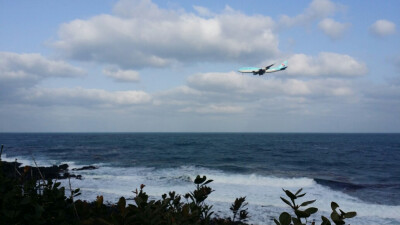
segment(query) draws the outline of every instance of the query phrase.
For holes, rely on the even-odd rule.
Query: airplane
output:
[[[244,73],[253,73],[253,75],[258,75],[260,76],[264,74],[265,73],[269,73],[281,71],[286,69],[287,67],[288,61],[286,60],[277,67],[271,67],[275,64],[272,64],[264,68],[252,67],[243,67],[238,70],[239,72]]]

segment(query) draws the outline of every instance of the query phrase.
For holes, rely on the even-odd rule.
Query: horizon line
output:
[[[308,131],[302,132],[294,131],[296,132],[282,131],[277,132],[273,131],[0,131],[0,134],[91,134],[89,133],[96,134],[103,134],[108,133],[120,134],[139,133],[137,134],[144,133],[169,133],[173,134],[174,133],[181,134],[185,133],[200,134],[212,133],[229,134],[400,134],[400,132],[378,132],[374,131],[358,132],[360,131],[354,132],[350,132],[342,131],[338,132],[332,131]]]

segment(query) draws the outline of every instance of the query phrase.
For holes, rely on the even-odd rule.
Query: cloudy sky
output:
[[[68,0],[16,1],[0,0],[0,132],[202,132],[400,132],[400,1],[376,1],[285,0],[279,1],[254,0],[250,1],[232,0],[228,1],[146,0]],[[259,77],[238,73],[237,69],[243,66],[265,66],[271,63],[278,63],[288,59],[288,70]]]

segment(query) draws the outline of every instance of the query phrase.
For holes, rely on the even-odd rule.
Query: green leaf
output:
[[[38,216],[43,215],[41,214],[45,211],[43,207],[37,204],[34,206],[37,217]]]
[[[287,200],[281,197],[280,197],[282,201],[289,205],[289,206],[293,208],[292,204]]]
[[[285,212],[284,212],[279,216],[279,220],[281,224],[282,225],[290,225],[291,221],[291,217],[289,213]]]
[[[56,188],[60,186],[62,184],[60,182],[56,182],[54,185],[54,188]]]
[[[124,197],[120,197],[120,198],[117,204],[118,209],[122,212],[125,210],[126,206],[126,199]]]
[[[312,201],[307,201],[302,203],[300,206],[306,206],[315,202],[317,200],[310,200]]]
[[[202,185],[205,185],[209,183],[213,182],[213,180],[209,180],[207,181]]]
[[[296,197],[303,189],[301,188],[295,193]]]
[[[331,213],[331,218],[333,222],[337,225],[344,225],[345,223],[340,217],[338,213],[337,214],[335,210],[334,212]]]
[[[99,224],[106,225],[112,225],[114,224],[110,223],[107,221],[101,218],[96,218],[97,221],[95,221]]]
[[[355,212],[348,212],[344,214],[344,217],[347,218],[352,218],[356,216],[358,214]]]
[[[334,210],[340,206],[336,203],[334,202],[331,202],[331,206],[332,210]]]
[[[197,175],[197,176],[194,181],[195,184],[199,184],[203,183],[206,179],[206,176],[200,177],[200,175]]]
[[[292,217],[292,222],[293,220],[294,225],[302,225],[301,220],[298,219],[294,217]]]
[[[334,222],[337,221],[341,220],[339,214],[335,211],[334,210],[331,214],[331,218]]]
[[[329,219],[325,218],[327,217],[321,216],[321,218],[323,222],[322,221],[321,225],[331,225],[331,221],[330,223]]]
[[[283,188],[283,190],[290,199],[292,199],[292,200],[297,198],[293,193],[288,190],[284,190]]]
[[[30,196],[26,196],[21,200],[20,204],[23,205],[30,204],[31,202],[31,198],[28,197]]]
[[[308,208],[304,211],[307,213],[311,215],[312,214],[316,213],[318,210],[318,208],[312,207]]]
[[[297,195],[297,199],[298,198],[302,197],[306,195],[306,193],[304,193],[300,195]]]
[[[345,222],[342,220],[338,221],[334,221],[335,224],[338,225],[345,225]]]
[[[276,225],[281,225],[275,218],[274,221]]]
[[[303,211],[299,210],[295,210],[295,214],[299,217],[302,218],[306,218],[310,216],[310,213]]]

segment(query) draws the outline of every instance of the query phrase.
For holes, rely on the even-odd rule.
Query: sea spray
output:
[[[64,134],[9,134],[1,133],[0,139],[6,150],[1,157],[13,162],[16,157],[20,163],[33,165],[31,155],[35,158],[39,166],[59,165],[68,162],[70,169],[90,165],[100,167],[96,170],[75,172],[83,176],[83,181],[71,179],[72,188],[82,188],[82,198],[92,201],[102,193],[106,201],[115,202],[121,196],[132,197],[132,191],[141,184],[146,184],[146,192],[156,199],[166,192],[174,190],[181,195],[193,189],[192,182],[196,175],[201,174],[213,179],[212,188],[216,190],[209,197],[217,214],[224,214],[236,197],[247,196],[251,220],[265,225],[274,217],[287,208],[279,198],[282,188],[293,190],[303,187],[310,199],[317,199],[315,205],[321,210],[321,214],[329,213],[330,201],[337,201],[343,208],[357,211],[358,215],[351,224],[400,224],[398,216],[400,201],[400,156],[399,152],[400,134],[279,134],[167,133],[128,133],[102,134],[98,133]]]
[[[71,180],[73,187],[80,187],[82,191],[81,199],[92,200],[98,195],[103,195],[105,200],[115,202],[122,196],[128,198],[133,196],[132,191],[142,184],[146,184],[146,192],[154,199],[159,199],[161,195],[170,191],[175,191],[179,194],[185,194],[193,189],[193,180],[197,174],[204,174],[215,181],[209,185],[215,190],[209,197],[210,204],[215,205],[215,210],[218,215],[225,216],[229,214],[228,208],[235,198],[244,195],[249,203],[250,221],[255,224],[262,224],[269,223],[272,217],[278,216],[280,212],[287,210],[287,206],[281,201],[282,189],[296,190],[303,187],[307,194],[307,199],[318,199],[313,205],[321,211],[316,215],[330,215],[330,201],[337,201],[343,209],[351,209],[357,211],[358,216],[353,220],[354,224],[376,224],[396,222],[400,222],[399,206],[380,205],[368,203],[344,193],[323,186],[308,178],[282,178],[256,175],[232,174],[221,171],[198,167],[184,166],[184,167],[160,169],[140,167],[136,168],[101,167],[97,170],[79,171],[83,175],[84,180]],[[68,184],[63,180],[64,185]]]

